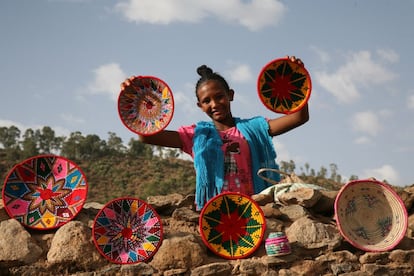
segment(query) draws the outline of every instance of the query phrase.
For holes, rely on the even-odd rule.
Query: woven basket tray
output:
[[[402,201],[396,193],[390,186],[378,181],[372,179],[352,181],[342,187],[337,196],[335,202],[335,213],[337,225],[343,237],[354,246],[365,251],[377,252],[390,250],[400,243],[406,232],[408,223],[408,218],[406,209]]]

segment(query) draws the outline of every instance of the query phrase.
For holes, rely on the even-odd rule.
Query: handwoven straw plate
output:
[[[133,79],[131,85],[120,92],[118,99],[118,112],[121,120],[126,127],[133,132],[142,135],[153,135],[165,129],[170,122],[172,118],[174,110],[174,101],[172,92],[167,83],[158,78],[151,76],[138,76]]]
[[[92,230],[93,238],[95,244],[100,254],[113,263],[122,264],[132,264],[149,260],[155,254],[162,242],[163,234],[161,219],[152,206],[141,200],[136,198],[125,197],[115,199],[109,202],[100,210],[95,218]]]
[[[263,212],[258,204],[249,197],[239,193],[226,192],[216,196],[209,200],[202,210],[200,215],[199,224],[201,236],[204,243],[211,251],[217,255],[227,259],[237,259],[244,258],[252,254],[260,245],[263,239],[265,228],[265,218]]]
[[[12,217],[19,221],[22,225],[39,230],[44,230],[58,228],[73,219],[81,210],[86,200],[88,188],[85,175],[80,168],[73,162],[63,157],[54,155],[40,155],[28,159],[14,166],[7,176],[4,183],[2,194],[5,208],[10,217]]]
[[[337,225],[342,236],[355,247],[365,251],[377,252],[386,251],[391,249],[398,245],[406,233],[408,222],[408,218],[406,209],[401,199],[389,185],[372,179],[352,181],[342,187],[337,196],[335,202],[335,213]]]
[[[304,107],[310,96],[312,87],[310,75],[304,66],[291,61],[289,58],[280,58],[272,61],[265,65],[258,76],[258,81],[257,85],[259,98],[268,109],[277,113],[289,114],[298,111]]]

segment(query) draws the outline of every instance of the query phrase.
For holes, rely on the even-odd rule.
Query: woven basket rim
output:
[[[223,258],[233,260],[237,259],[246,258],[252,254],[261,246],[264,236],[266,229],[266,219],[263,211],[258,203],[253,199],[249,196],[245,194],[236,192],[222,192],[209,200],[203,208],[200,213],[199,220],[199,230],[202,241],[213,253]],[[242,199],[245,203],[249,203],[251,206],[250,208],[255,210],[256,215],[262,220],[262,223],[260,229],[257,234],[260,236],[257,239],[255,244],[246,252],[242,255],[237,254],[233,255],[221,252],[212,244],[208,241],[208,237],[205,231],[208,230],[203,228],[203,221],[210,211],[209,208],[215,204],[220,201],[231,200],[239,204],[238,199]],[[258,224],[261,222],[257,222]]]
[[[390,250],[396,246],[404,238],[408,225],[408,215],[404,203],[391,186],[382,182],[372,179],[362,179],[349,182],[341,188],[336,197],[334,205],[336,224],[342,236],[355,247],[365,251],[378,252]]]

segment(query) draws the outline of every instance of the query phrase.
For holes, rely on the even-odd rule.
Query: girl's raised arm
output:
[[[166,147],[178,148],[182,148],[182,144],[181,140],[177,131],[165,130],[162,131],[157,133],[153,135],[147,136],[139,136],[140,141],[144,143],[149,144]]]
[[[303,108],[296,112],[291,114],[285,115],[281,117],[274,119],[269,120],[269,136],[276,136],[287,132],[293,129],[306,123],[309,119],[309,115],[308,104],[306,104]],[[300,65],[304,66],[303,62],[299,59],[294,56],[285,56],[292,61]]]
[[[153,135],[145,136],[139,135],[139,140],[144,143],[149,144],[166,147],[179,148],[183,147],[182,146],[182,142],[177,131],[163,130]],[[133,89],[131,85],[133,81],[136,77],[135,76],[131,76],[131,77],[127,79],[121,84],[121,88],[122,90]]]
[[[291,130],[305,123],[309,120],[309,116],[308,105],[307,103],[302,109],[294,113],[286,115],[283,116],[278,118],[269,120],[269,134],[270,136],[274,136],[282,134]]]

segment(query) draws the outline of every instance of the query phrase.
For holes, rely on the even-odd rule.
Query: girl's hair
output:
[[[201,84],[210,80],[214,80],[220,82],[223,86],[225,88],[226,92],[230,90],[230,88],[227,82],[221,75],[216,72],[212,72],[214,71],[209,67],[205,65],[202,65],[197,68],[197,72],[200,76],[200,78],[196,84],[195,90],[197,98],[198,98],[198,94],[197,93],[198,89]]]

